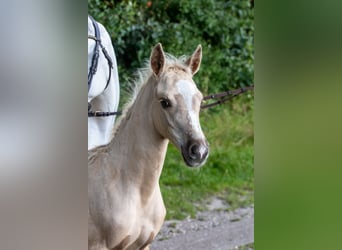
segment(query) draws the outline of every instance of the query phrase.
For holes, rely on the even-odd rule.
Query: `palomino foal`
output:
[[[117,127],[113,138],[108,145],[98,147],[90,151],[88,157],[88,189],[89,211],[88,248],[92,250],[106,249],[149,249],[150,244],[162,226],[166,212],[160,190],[159,181],[169,140],[180,150],[186,165],[194,167],[203,165],[208,155],[208,143],[201,129],[199,121],[199,113],[202,96],[192,79],[193,75],[199,70],[202,54],[201,46],[199,45],[193,54],[185,62],[164,53],[161,44],[157,44],[152,51],[150,59],[150,67],[143,82],[132,103],[126,110]]]

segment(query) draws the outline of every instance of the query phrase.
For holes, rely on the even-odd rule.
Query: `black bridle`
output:
[[[108,63],[109,71],[109,75],[105,88],[106,90],[108,86],[111,79],[111,73],[113,66],[113,62],[107,51],[103,45],[101,40],[100,31],[99,27],[97,23],[93,18],[93,17],[89,16],[92,22],[94,28],[95,34],[95,36],[91,35],[88,35],[88,39],[92,39],[95,41],[95,45],[94,52],[92,59],[91,64],[88,75],[88,93],[91,87],[93,76],[96,74],[98,65],[99,51],[100,46],[102,51]],[[90,111],[91,105],[92,104],[88,103],[88,117],[99,116],[109,116],[108,113],[114,113],[109,115],[115,115],[114,112],[98,112]],[[106,115],[102,115],[99,113],[106,113]]]
[[[104,46],[103,47],[100,35],[100,31],[97,23],[90,15],[89,17],[92,22],[95,32],[95,36],[89,35],[88,34],[88,39],[93,39],[95,42],[94,55],[93,53],[92,62],[89,70],[88,77],[88,92],[90,89],[91,85],[93,76],[96,74],[98,63],[99,53],[99,49],[101,46],[101,49],[104,55],[107,60],[109,69],[109,76],[106,85],[105,90],[108,86],[111,78],[111,71],[113,67],[113,62]]]

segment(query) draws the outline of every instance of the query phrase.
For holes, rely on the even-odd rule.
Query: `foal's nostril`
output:
[[[193,159],[197,159],[199,155],[199,145],[195,144],[192,144],[189,148],[189,156]]]
[[[207,143],[206,142],[199,141],[197,142],[193,142],[186,145],[190,145],[186,147],[181,146],[181,149],[182,155],[186,164],[191,167],[196,167],[200,166],[204,164],[208,156],[209,152],[209,148]]]

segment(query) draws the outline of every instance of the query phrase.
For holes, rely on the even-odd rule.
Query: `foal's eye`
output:
[[[165,109],[171,107],[171,104],[169,100],[167,99],[163,99],[165,98],[161,99],[160,98],[160,102],[161,106]]]

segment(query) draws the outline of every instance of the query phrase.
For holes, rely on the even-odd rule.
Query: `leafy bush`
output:
[[[201,69],[195,77],[195,81],[199,84],[200,89],[206,94],[253,84],[254,59],[253,38],[254,32],[253,21],[254,15],[250,0],[232,0],[228,1],[216,0],[198,0],[194,1],[184,0],[146,1],[129,0],[113,1],[88,0],[89,14],[104,25],[110,34],[114,45],[118,62],[120,82],[123,89],[125,89],[137,69],[143,66],[144,61],[149,58],[151,49],[156,43],[161,42],[165,50],[178,57],[183,53],[190,55],[199,43],[203,45],[203,57]]]

